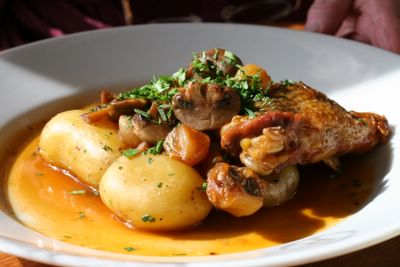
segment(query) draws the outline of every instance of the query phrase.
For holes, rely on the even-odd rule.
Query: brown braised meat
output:
[[[305,164],[323,161],[335,169],[339,167],[337,158],[344,154],[368,151],[379,143],[387,141],[389,134],[389,127],[386,117],[372,113],[349,112],[322,93],[311,88],[300,82],[293,84],[274,84],[270,89],[269,98],[263,102],[255,103],[259,109],[256,113],[256,117],[239,116],[234,117],[231,122],[223,127],[221,131],[221,147],[233,155],[240,156],[241,162],[260,175],[267,175],[274,171],[278,172],[288,166],[299,164]]]

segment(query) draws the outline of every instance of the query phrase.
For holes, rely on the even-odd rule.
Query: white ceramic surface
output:
[[[204,257],[145,257],[110,253],[78,247],[45,237],[21,225],[0,211],[0,251],[43,262],[66,266],[129,266],[162,264],[162,266],[197,266],[207,263],[207,266],[285,266],[305,263],[333,257],[367,247],[400,234],[400,165],[396,164],[399,160],[399,135],[395,133],[400,123],[400,105],[397,97],[400,83],[400,56],[358,43],[317,34],[258,26],[210,24],[166,24],[126,27],[78,34],[36,43],[0,53],[0,88],[2,95],[0,99],[2,110],[0,114],[0,142],[6,145],[18,129],[25,127],[32,122],[47,118],[50,114],[89,102],[75,95],[106,87],[120,88],[126,85],[138,84],[151,78],[153,74],[170,74],[190,61],[192,52],[217,47],[225,48],[235,53],[246,62],[263,65],[275,80],[286,79],[301,80],[323,91],[345,107],[361,111],[371,111],[387,115],[393,134],[389,143],[373,152],[379,185],[371,199],[360,211],[328,230],[300,240],[271,248],[227,255]],[[6,154],[4,145],[0,151],[0,158]]]

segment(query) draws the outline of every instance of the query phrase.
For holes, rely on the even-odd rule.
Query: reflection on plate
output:
[[[149,257],[117,254],[78,247],[45,237],[23,226],[4,213],[0,213],[0,250],[39,261],[61,265],[98,266],[129,266],[133,264],[180,263],[187,265],[208,264],[221,265],[234,263],[238,266],[268,265],[288,265],[299,264],[336,256],[369,246],[399,234],[400,230],[400,209],[397,204],[400,188],[399,167],[391,163],[396,161],[399,140],[395,132],[400,119],[397,115],[399,111],[394,97],[396,88],[400,81],[400,60],[398,56],[358,43],[315,34],[264,27],[222,24],[165,24],[128,27],[78,34],[62,38],[45,41],[8,51],[0,55],[0,87],[4,93],[1,103],[4,111],[0,116],[1,129],[0,139],[2,143],[9,144],[17,132],[31,125],[32,121],[38,122],[59,111],[87,104],[87,99],[72,97],[77,94],[93,95],[92,90],[106,87],[119,88],[144,82],[156,74],[166,74],[174,72],[178,67],[186,64],[190,59],[185,57],[193,52],[215,47],[224,47],[239,55],[248,62],[255,63],[265,67],[275,80],[284,79],[301,80],[322,91],[345,107],[363,111],[367,110],[386,115],[394,133],[389,143],[364,157],[376,185],[370,189],[370,198],[360,210],[332,228],[304,238],[270,248],[264,248],[242,253],[200,257]],[[9,147],[0,152],[2,158],[11,152]],[[364,171],[351,173],[360,177]]]

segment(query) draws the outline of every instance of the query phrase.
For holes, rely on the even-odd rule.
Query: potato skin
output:
[[[39,152],[46,162],[69,171],[85,183],[95,188],[97,188],[103,174],[108,167],[116,158],[120,156],[123,149],[123,144],[118,137],[118,131],[116,126],[110,122],[105,122],[93,124],[88,124],[79,116],[86,112],[83,110],[71,110],[60,113],[52,118],[45,126],[40,136],[39,147]]]
[[[212,207],[204,191],[201,190],[203,180],[199,174],[191,167],[177,160],[164,155],[154,155],[148,154],[129,159],[123,156],[119,157],[108,169],[105,173],[100,183],[100,195],[104,203],[117,215],[122,219],[130,223],[135,227],[139,229],[154,231],[159,231],[176,230],[188,227],[196,224],[203,220],[208,214]]]

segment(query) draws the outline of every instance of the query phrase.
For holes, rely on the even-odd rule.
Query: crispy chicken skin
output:
[[[254,119],[247,116],[235,116],[232,121],[221,129],[221,147],[233,155],[239,156],[242,163],[256,173],[262,175],[267,175],[274,171],[278,172],[288,166],[299,164],[305,164],[323,161],[335,169],[339,168],[338,156],[348,153],[366,152],[382,142],[386,142],[389,135],[389,127],[386,117],[372,113],[349,112],[322,93],[311,88],[303,83],[299,82],[294,84],[274,84],[270,89],[270,98],[263,102],[256,103],[258,110]]]

